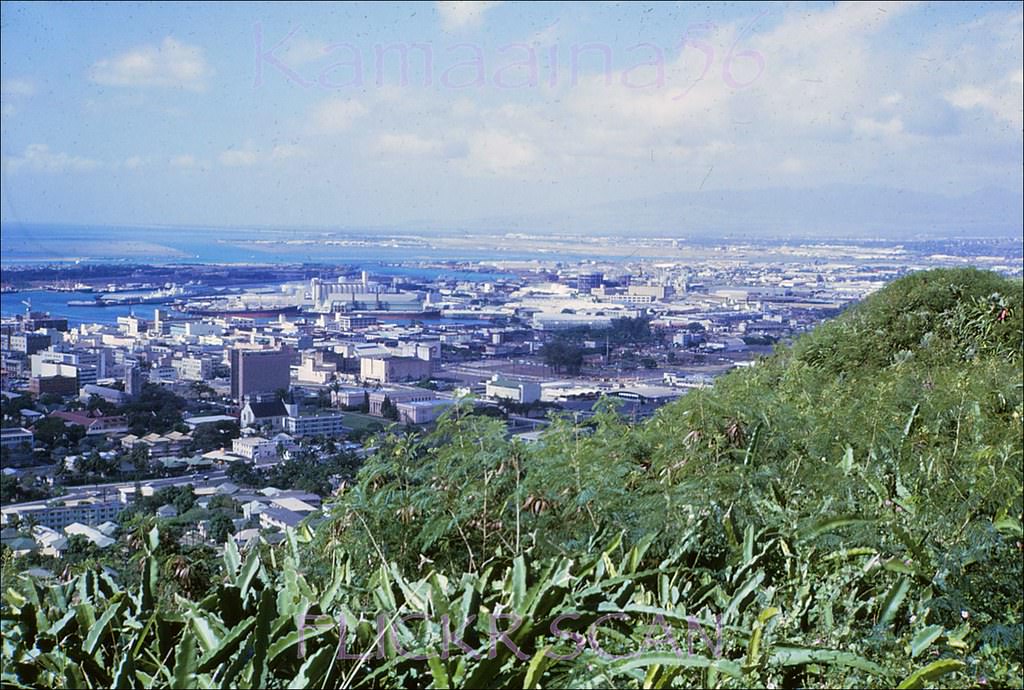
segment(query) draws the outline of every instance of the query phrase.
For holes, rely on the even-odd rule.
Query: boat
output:
[[[360,310],[358,314],[364,316],[371,316],[380,319],[396,318],[407,319],[429,319],[441,317],[441,311],[438,309],[424,309],[422,310]]]
[[[301,313],[300,307],[296,305],[291,305],[275,307],[262,307],[226,306],[222,307],[208,306],[202,307],[185,304],[177,307],[180,311],[199,316],[239,317],[246,318],[262,318]]]

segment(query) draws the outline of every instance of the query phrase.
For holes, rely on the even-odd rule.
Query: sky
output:
[[[455,230],[650,233],[778,232],[817,235],[1021,235],[1023,183],[1022,3],[542,3],[484,2],[390,3],[58,4],[2,3],[2,148],[0,222],[271,227],[428,231]]]

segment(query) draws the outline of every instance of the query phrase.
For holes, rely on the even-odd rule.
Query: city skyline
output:
[[[706,6],[473,3],[314,6],[268,5],[39,5],[3,4],[2,215],[3,224],[62,222],[121,225],[291,226],[420,231],[454,230],[709,234],[739,232],[836,236],[864,231],[878,235],[1019,235],[1022,225],[1022,15],[1019,4],[719,4]]]

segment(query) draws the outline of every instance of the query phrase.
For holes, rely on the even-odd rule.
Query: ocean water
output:
[[[31,302],[32,311],[48,312],[56,318],[67,318],[71,325],[85,323],[116,324],[118,317],[133,313],[141,318],[152,319],[154,309],[163,307],[167,311],[167,305],[145,305],[98,307],[79,307],[66,305],[69,300],[93,300],[95,293],[77,292],[57,292],[38,290],[0,294],[0,312],[5,317],[24,314],[27,308],[23,301]]]
[[[99,226],[78,226],[58,224],[23,224],[11,223],[2,225],[2,248],[0,262],[7,265],[31,263],[67,262],[210,263],[331,263],[378,267],[397,262],[426,261],[456,261],[552,259],[551,255],[527,250],[498,253],[485,247],[460,249],[411,246],[342,246],[325,244],[255,245],[244,243],[256,239],[298,242],[321,239],[361,240],[376,236],[385,237],[375,232],[363,236],[348,232],[219,228],[174,228]],[[576,260],[584,256],[558,256],[559,260]]]
[[[0,312],[4,318],[26,313],[26,306],[23,301],[31,302],[32,311],[45,311],[58,318],[67,318],[71,326],[87,323],[115,325],[118,317],[133,314],[144,319],[152,319],[154,310],[162,308],[169,318],[173,319],[177,312],[169,309],[168,305],[148,305],[93,307],[67,306],[68,300],[92,300],[96,293],[74,292],[58,292],[39,290],[33,290],[14,293],[0,293]],[[457,319],[441,317],[417,319],[427,324],[483,325],[490,322],[479,319]],[[414,319],[395,317],[381,317],[379,321],[395,323],[411,323]]]
[[[261,250],[241,242],[254,239],[292,240],[339,239],[366,239],[350,233],[291,230],[129,227],[117,226],[78,226],[59,224],[15,224],[3,224],[0,230],[0,264],[7,267],[31,264],[98,262],[165,264],[172,263],[220,264],[331,263],[369,271],[374,278],[400,277],[429,280],[442,278],[481,281],[490,281],[516,277],[506,272],[471,271],[414,265],[418,262],[552,259],[551,255],[540,252],[496,252],[483,249],[459,249],[422,247],[303,245],[282,252],[279,245]],[[114,324],[119,316],[134,315],[152,319],[153,310],[167,305],[147,305],[96,307],[67,306],[69,300],[93,300],[93,293],[32,290],[0,295],[0,312],[6,317],[26,312],[24,301],[30,301],[34,311],[46,311],[57,317],[67,318],[71,324],[94,323]],[[562,260],[573,260],[585,257],[558,256]]]

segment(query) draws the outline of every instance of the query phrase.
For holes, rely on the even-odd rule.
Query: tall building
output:
[[[230,350],[231,390],[232,397],[239,400],[248,395],[264,393],[271,393],[280,389],[288,389],[290,385],[290,371],[292,356],[292,351],[286,348],[275,350],[265,350],[237,348]]]
[[[599,272],[593,272],[589,273],[579,273],[577,277],[577,291],[588,293],[593,289],[599,287],[603,284],[604,278],[603,273]]]
[[[137,366],[126,366],[124,378],[125,380],[125,394],[131,398],[136,398],[141,394],[143,382],[141,369]]]

